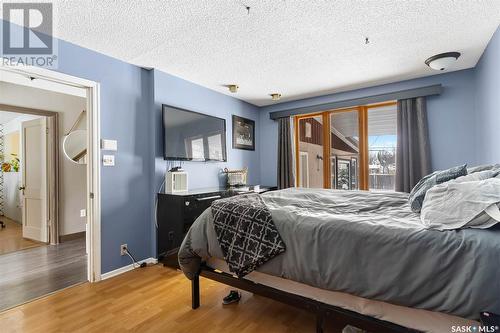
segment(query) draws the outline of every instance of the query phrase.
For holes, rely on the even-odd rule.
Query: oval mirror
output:
[[[69,134],[64,137],[63,144],[63,150],[66,157],[73,162],[77,164],[86,164],[87,148],[87,130],[75,130]]]

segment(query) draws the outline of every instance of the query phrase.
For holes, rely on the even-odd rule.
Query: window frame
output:
[[[300,147],[299,143],[300,135],[300,131],[299,124],[300,120],[320,116],[322,117],[323,131],[323,188],[327,189],[331,189],[331,170],[330,115],[336,113],[358,111],[359,141],[359,158],[357,162],[359,167],[358,182],[359,186],[359,190],[369,190],[369,163],[368,122],[368,109],[386,106],[393,106],[397,105],[397,101],[386,101],[386,102],[364,105],[342,108],[307,114],[298,115],[293,117],[294,124],[295,148],[295,159],[296,175],[300,175],[300,168],[299,164],[300,154]],[[295,186],[299,186],[299,181],[296,176]],[[336,169],[335,171],[335,177],[339,177]]]

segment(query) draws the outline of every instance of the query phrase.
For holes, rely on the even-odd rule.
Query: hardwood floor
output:
[[[54,245],[49,245],[27,249],[2,255],[0,255],[0,311],[67,287],[87,281],[87,260],[85,250],[85,238]]]
[[[0,220],[4,222],[6,226],[5,228],[0,228],[0,255],[7,253],[40,246],[45,246],[46,244],[38,242],[33,241],[22,237],[22,225],[6,217],[2,216]]]
[[[244,292],[240,303],[227,306],[221,306],[222,298],[228,293],[230,287],[201,277],[201,307],[196,310],[191,310],[191,285],[181,272],[155,265],[150,267],[135,270],[105,281],[93,284],[87,283],[72,287],[35,301],[12,309],[0,314],[0,327],[10,332],[151,332],[183,333],[212,332],[234,332],[238,333],[269,332],[315,332],[315,319],[312,314],[271,300]]]

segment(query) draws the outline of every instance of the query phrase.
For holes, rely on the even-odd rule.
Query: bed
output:
[[[214,229],[212,212],[208,208],[190,228],[179,250],[179,264],[185,275],[193,281],[193,308],[199,304],[199,274],[247,290],[290,303],[302,304],[318,313],[318,332],[326,314],[372,331],[391,332],[425,331],[430,332],[449,332],[452,326],[475,325],[481,311],[500,312],[500,282],[498,271],[500,264],[500,228],[441,231],[424,229],[418,214],[412,213],[407,204],[407,194],[357,191],[341,191],[317,189],[292,188],[263,194],[261,197],[271,213],[274,223],[286,246],[286,251],[265,263],[256,270],[242,278],[235,277],[228,270]]]

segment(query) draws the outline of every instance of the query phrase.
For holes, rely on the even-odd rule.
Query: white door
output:
[[[47,181],[47,129],[45,117],[23,122],[22,123],[22,159],[21,163],[22,181],[21,191],[23,205],[22,210],[23,237],[42,242],[48,242],[48,228]]]

